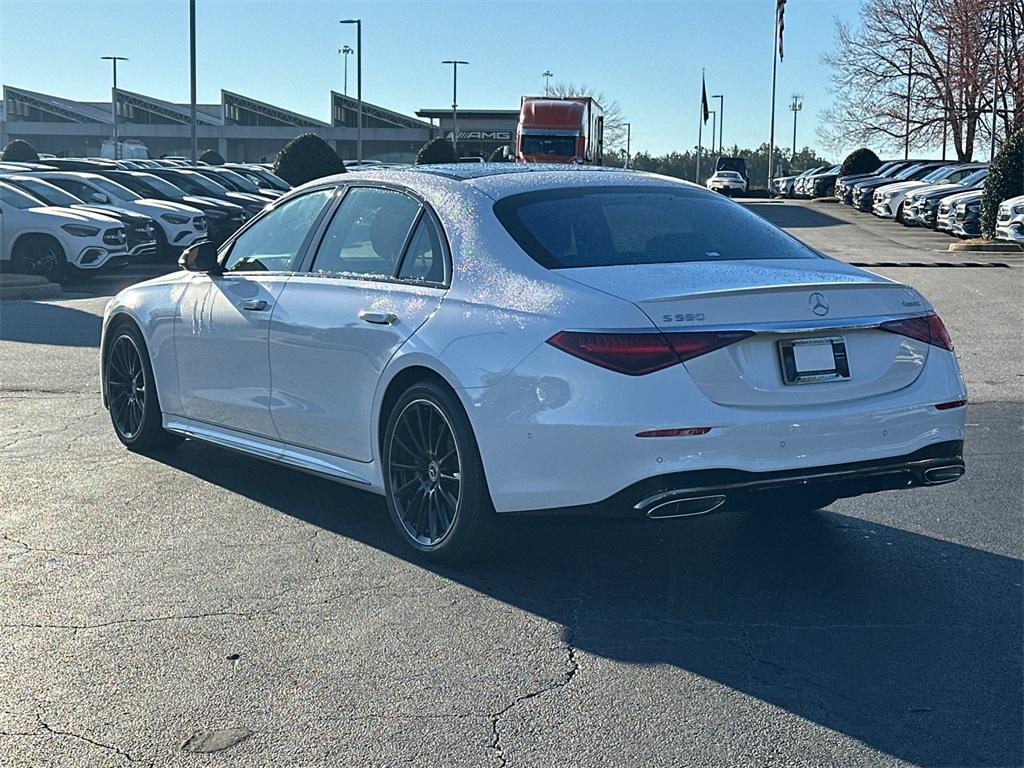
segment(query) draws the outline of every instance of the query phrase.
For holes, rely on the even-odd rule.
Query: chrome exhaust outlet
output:
[[[923,477],[926,484],[933,485],[947,483],[957,480],[965,474],[965,467],[958,465],[949,465],[945,466],[931,467],[923,471]]]
[[[725,504],[726,498],[723,494],[701,497],[677,499],[669,499],[656,503],[645,512],[649,519],[663,519],[698,516],[710,513]]]

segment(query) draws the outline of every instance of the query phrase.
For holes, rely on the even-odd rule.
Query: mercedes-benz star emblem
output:
[[[824,295],[819,292],[814,292],[809,297],[809,304],[813,313],[817,316],[824,316],[828,314],[829,310],[829,305]]]

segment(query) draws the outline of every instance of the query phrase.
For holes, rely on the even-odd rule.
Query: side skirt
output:
[[[382,494],[383,490],[373,479],[373,465],[349,460],[315,451],[288,445],[281,442],[181,417],[164,414],[163,426],[167,431],[233,451],[373,492]]]

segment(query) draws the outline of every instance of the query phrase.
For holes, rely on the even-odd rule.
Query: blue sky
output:
[[[451,70],[439,62],[453,57],[471,62],[459,76],[459,104],[465,108],[517,108],[520,95],[542,93],[544,69],[551,69],[554,79],[585,83],[619,102],[632,127],[633,149],[661,153],[696,145],[701,71],[705,66],[709,93],[725,93],[725,143],[752,147],[768,140],[774,0],[681,0],[658,2],[548,0],[544,2],[434,0],[354,2],[315,0],[197,0],[199,101],[218,102],[220,87],[324,120],[329,119],[329,89],[342,90],[342,44],[355,45],[355,28],[338,25],[339,18],[363,19],[364,99],[411,115],[416,108],[448,106],[451,98]],[[75,99],[109,100],[110,68],[101,55],[116,54],[132,59],[119,67],[120,87],[173,101],[188,101],[188,0],[0,0],[0,82]],[[859,3],[854,0],[788,0],[784,60],[779,66],[776,141],[788,147],[792,139],[791,93],[804,94],[797,144],[819,147],[815,131],[820,113],[829,105],[828,70],[818,59],[832,44],[835,18],[856,22]],[[354,93],[354,56],[350,61],[350,93]]]

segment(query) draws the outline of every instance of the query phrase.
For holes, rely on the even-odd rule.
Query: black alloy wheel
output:
[[[386,496],[393,523],[405,542],[420,553],[437,560],[464,558],[478,551],[484,540],[493,514],[478,449],[468,420],[455,396],[439,384],[424,382],[412,387],[401,396],[390,413],[383,441],[383,462]]]
[[[423,546],[435,547],[451,532],[458,513],[462,481],[461,462],[453,431],[444,414],[436,404],[426,399],[411,401],[402,409],[391,437],[389,475],[399,516],[407,535]]]
[[[142,336],[136,327],[128,322],[123,322],[111,331],[111,338],[105,354],[104,370],[106,401],[115,433],[120,441],[131,450],[142,452],[169,448],[181,442],[182,438],[163,430],[161,410],[154,382],[153,372]]]
[[[18,243],[13,256],[13,269],[19,273],[41,276],[50,282],[60,282],[64,276],[66,265],[66,260],[63,250],[58,243],[49,237],[41,236],[32,236]]]

